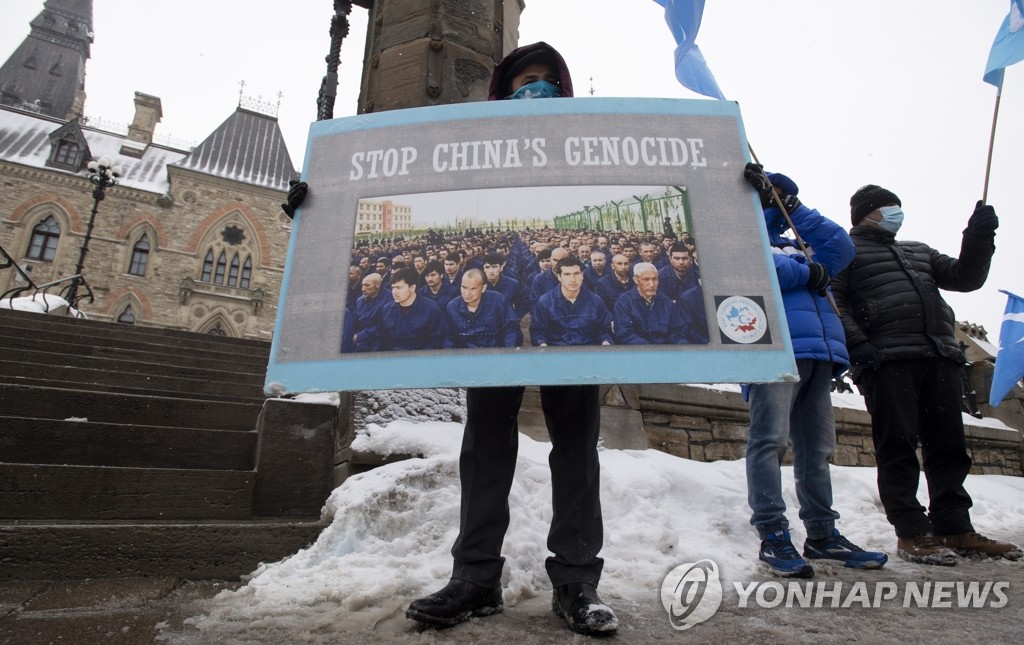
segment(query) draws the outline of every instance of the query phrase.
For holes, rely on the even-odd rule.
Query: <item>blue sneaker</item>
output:
[[[813,540],[809,539],[805,540],[803,556],[812,560],[824,560],[840,562],[847,568],[866,569],[879,569],[888,561],[887,555],[881,552],[867,551],[849,541],[837,529],[833,529],[831,537],[820,540]]]
[[[759,559],[767,564],[773,574],[783,577],[811,578],[814,574],[812,566],[805,561],[798,553],[791,541],[789,531],[784,529],[768,535],[763,538],[759,553]]]

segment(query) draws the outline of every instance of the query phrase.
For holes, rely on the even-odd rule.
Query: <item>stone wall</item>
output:
[[[636,406],[642,416],[642,430],[650,447],[681,457],[702,461],[743,458],[745,454],[749,421],[747,405],[739,393],[696,386],[651,384],[636,386],[615,386],[626,394],[606,394],[604,402],[621,401],[620,405]],[[972,473],[1023,476],[1021,434],[1017,429],[984,425],[985,421],[978,421],[979,425],[968,424],[965,429],[969,451],[974,461]],[[875,466],[869,415],[866,411],[852,408],[835,407],[837,446],[833,460],[836,465],[857,466]],[[791,460],[791,453],[786,458],[788,464]]]
[[[604,447],[615,449],[656,449],[675,456],[700,461],[734,460],[745,457],[749,421],[748,407],[734,386],[713,387],[668,384],[602,386],[601,442]],[[435,391],[438,398],[448,393],[449,400],[425,405],[412,389],[398,398],[392,393],[342,393],[342,421],[335,450],[335,485],[339,485],[349,475],[405,458],[410,455],[376,455],[352,452],[351,443],[370,414],[376,423],[409,416],[426,419],[457,422],[461,420],[455,410],[464,409],[465,399],[455,390]],[[965,426],[968,450],[974,462],[971,473],[1023,476],[1021,434],[1018,429],[984,420]],[[834,407],[837,444],[832,463],[842,466],[875,466],[869,414],[862,409]],[[537,389],[528,387],[518,419],[520,431],[537,441],[547,441],[548,437]],[[786,462],[791,464],[791,452],[786,455]]]

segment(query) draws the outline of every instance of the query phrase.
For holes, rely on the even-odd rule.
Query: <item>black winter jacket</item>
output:
[[[965,357],[954,335],[955,323],[953,310],[940,295],[939,289],[966,292],[980,288],[986,280],[994,251],[994,235],[979,234],[971,229],[965,229],[959,259],[949,257],[920,242],[895,240],[893,234],[865,226],[857,226],[849,231],[857,249],[855,260],[832,282],[832,291],[841,313],[848,349],[868,341],[877,349],[879,361],[943,357],[962,363]]]

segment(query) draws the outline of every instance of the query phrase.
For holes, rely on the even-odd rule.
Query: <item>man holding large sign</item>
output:
[[[763,382],[797,378],[790,340],[780,315],[778,290],[757,200],[735,171],[746,162],[747,149],[737,106],[723,101],[564,98],[558,101],[496,101],[385,112],[313,124],[305,165],[306,179],[316,187],[295,218],[266,388],[270,393],[436,387],[468,387],[468,413],[460,469],[464,499],[451,586],[410,606],[410,617],[444,627],[501,608],[502,540],[508,524],[507,502],[518,447],[517,415],[526,385],[541,385],[542,407],[552,440],[553,517],[547,566],[555,592],[554,606],[575,631],[609,634],[618,622],[596,595],[602,542],[597,453],[600,383]],[[533,258],[543,247],[572,252],[573,238],[594,240],[614,256],[635,249],[667,215],[695,231],[679,230],[682,237],[701,236],[700,282],[695,293],[707,338],[697,342],[639,345],[591,344],[566,346],[476,347],[341,353],[336,342],[345,322],[347,266],[358,256],[395,257],[421,249],[430,260],[457,257],[507,251],[513,278],[525,289]],[[546,94],[543,75],[552,70],[560,93],[571,97],[571,81],[560,57],[545,44],[525,48],[496,71],[493,99],[511,95],[504,72],[529,75],[531,65],[513,66],[518,57],[538,51],[535,62],[550,67],[519,89]],[[634,288],[626,256],[627,291]]]
[[[472,388],[467,391],[467,417],[460,460],[462,494],[460,533],[452,549],[454,564],[451,580],[441,591],[411,603],[406,615],[415,620],[444,628],[475,617],[502,611],[501,575],[504,561],[500,551],[509,522],[508,497],[515,471],[519,432],[517,418],[524,394],[523,386],[498,388]],[[554,553],[545,563],[554,588],[553,608],[565,618],[573,631],[586,634],[608,634],[617,630],[618,623],[613,611],[598,598],[596,590],[604,561],[597,556],[604,540],[599,493],[599,461],[597,453],[600,425],[600,407],[598,385],[542,386],[540,394],[552,447],[549,460],[552,473],[553,514],[547,547]],[[571,79],[563,58],[550,46],[539,43],[516,50],[497,66],[492,77],[492,98],[513,98],[572,96]],[[573,308],[582,292],[582,266],[577,258],[562,258],[557,265],[561,287],[542,295],[532,313],[531,333],[535,345],[559,344],[564,338],[551,330],[560,329],[555,300],[570,302],[563,296],[567,288],[571,290]],[[582,295],[594,301],[603,314],[609,341],[611,336],[610,317],[598,298],[585,291]],[[538,327],[541,311],[552,313],[550,323]]]

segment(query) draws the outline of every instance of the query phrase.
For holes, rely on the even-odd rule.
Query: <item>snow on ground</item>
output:
[[[350,478],[330,496],[324,511],[331,521],[316,543],[283,561],[262,565],[241,588],[218,595],[202,615],[188,620],[192,627],[218,640],[260,629],[287,631],[289,638],[301,639],[350,622],[366,625],[403,615],[409,601],[443,587],[451,571],[450,547],[456,537],[459,511],[458,455],[462,424],[398,420],[384,427],[372,425],[356,439],[355,449],[380,453],[420,454],[424,457],[398,462]],[[748,521],[744,461],[695,462],[656,451],[601,450],[602,501],[605,524],[604,571],[600,589],[604,597],[625,604],[651,604],[666,574],[677,565],[706,558],[716,561],[725,585],[758,577],[756,536]],[[521,435],[516,477],[510,497],[512,520],[505,542],[504,600],[507,608],[551,592],[544,570],[546,536],[550,519],[550,474],[547,462],[548,445]],[[832,467],[835,505],[840,514],[839,529],[861,546],[894,554],[895,537],[880,508],[873,468]],[[1024,535],[1024,478],[971,475],[966,484],[974,499],[973,520],[978,531],[1002,537]],[[783,475],[795,543],[802,544],[804,533],[797,517],[792,468],[784,468]],[[927,506],[927,493],[922,481],[921,499]]]

